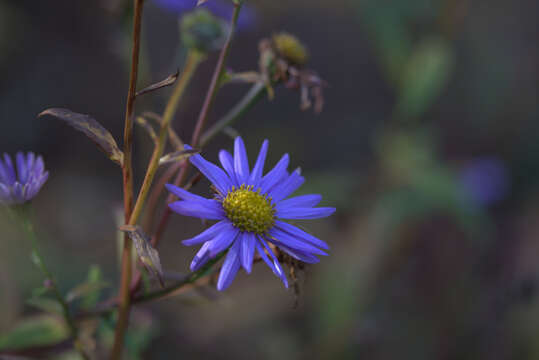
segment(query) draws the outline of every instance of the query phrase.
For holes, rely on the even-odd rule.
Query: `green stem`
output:
[[[235,31],[239,14],[241,9],[241,3],[234,3],[234,10],[228,35],[224,45],[221,50],[205,100],[201,111],[198,118],[191,142],[191,146],[197,147],[210,109],[218,89],[219,81],[221,77]],[[170,213],[170,210],[167,206],[160,220],[157,231],[152,239],[152,245],[156,246],[167,224]],[[186,161],[181,168],[173,184],[179,186],[186,178],[190,163]],[[159,181],[159,187],[154,190],[159,194],[162,190],[162,188],[167,181]],[[137,281],[133,287],[135,291],[138,287],[140,281]],[[172,177],[173,172],[168,172],[164,176]],[[171,201],[172,197],[168,196],[167,202]],[[172,167],[177,167],[181,165],[172,165]],[[157,199],[157,196],[152,197]],[[153,212],[153,205],[152,208],[152,214]]]
[[[241,117],[259,101],[264,96],[266,89],[266,85],[260,82],[254,84],[244,97],[223,117],[211,127],[202,135],[200,143],[201,147],[208,143],[212,138],[225,128]]]
[[[135,225],[138,221],[157,171],[159,164],[159,160],[163,153],[166,144],[171,122],[175,114],[180,101],[198,66],[203,61],[203,55],[195,51],[190,51],[187,56],[186,62],[183,70],[170,98],[165,108],[161,121],[159,137],[151,159],[132,214],[128,224]],[[136,272],[132,284],[131,289],[137,289],[141,280],[141,276],[140,272]],[[155,212],[152,205],[149,210],[151,213]]]
[[[220,53],[212,78],[211,82],[206,95],[202,109],[199,115],[191,141],[191,146],[195,148],[199,145],[199,141],[207,119],[208,114],[216,94],[219,88],[219,83],[233,38],[236,30],[238,17],[241,9],[242,2],[234,2],[234,10],[228,35],[224,45]],[[167,224],[170,213],[170,210],[167,206],[161,218],[156,232],[152,240],[152,244],[157,244]],[[184,162],[173,184],[179,186],[187,178],[187,174],[190,166],[190,162]],[[174,195],[170,195],[167,199],[167,203],[172,201]]]
[[[159,165],[159,160],[162,156],[167,142],[170,124],[176,112],[180,100],[196,69],[204,57],[200,54],[194,51],[190,51],[187,58],[184,70],[174,89],[165,109],[161,124],[158,141],[151,158],[147,171],[128,224],[133,226],[137,223],[140,216]]]
[[[194,272],[187,274],[185,278],[167,287],[133,297],[133,304],[134,304],[147,302],[164,298],[185,286],[191,284],[204,277],[213,274],[215,270],[214,265],[226,254],[226,250],[209,261],[200,269]],[[114,310],[118,306],[118,302],[108,301],[106,303],[93,310],[79,314],[78,317],[85,318],[104,315]]]
[[[141,303],[163,298],[174,292],[187,285],[192,284],[201,278],[210,274],[213,273],[213,266],[227,253],[224,251],[206,264],[205,263],[204,267],[195,272],[190,273],[182,280],[174,284],[164,288],[151,292],[139,296],[134,299],[134,303]]]
[[[19,219],[27,237],[30,240],[32,248],[32,258],[34,262],[40,270],[48,283],[48,286],[51,290],[53,295],[59,304],[61,305],[63,317],[70,330],[71,335],[74,340],[74,346],[84,360],[90,358],[86,355],[78,338],[78,330],[69,308],[68,304],[58,288],[56,280],[46,266],[42,256],[39,251],[37,236],[34,229],[30,214],[30,208],[25,206],[26,207],[18,209]]]

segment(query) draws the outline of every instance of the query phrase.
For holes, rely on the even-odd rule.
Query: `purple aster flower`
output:
[[[182,200],[168,204],[171,209],[179,214],[217,221],[214,225],[195,237],[182,241],[186,245],[203,244],[191,263],[191,270],[195,271],[200,268],[209,260],[224,250],[228,249],[219,277],[217,286],[218,290],[224,290],[230,285],[241,266],[247,273],[251,272],[255,250],[277,276],[288,286],[287,278],[277,258],[270,247],[269,242],[294,258],[306,263],[315,263],[320,260],[315,255],[328,255],[323,249],[330,249],[325,242],[284,221],[290,219],[313,219],[327,217],[334,212],[336,208],[326,207],[314,207],[321,201],[321,195],[313,194],[288,198],[305,181],[298,169],[288,174],[289,155],[285,154],[272,170],[263,176],[263,169],[268,147],[268,140],[264,141],[254,166],[250,171],[244,143],[240,137],[236,137],[234,145],[234,156],[225,150],[220,151],[219,158],[224,171],[199,155],[190,156],[191,163],[201,171],[212,183],[217,195],[212,199],[207,199],[167,183],[167,189]]]
[[[233,3],[229,0],[210,0],[202,4],[198,7],[206,8],[215,16],[228,20],[231,18],[233,11]],[[180,16],[182,14],[187,11],[193,10],[196,6],[197,0],[153,0],[158,6],[168,11],[175,13]],[[255,21],[255,14],[252,8],[244,5],[241,10],[238,20],[238,28],[242,29],[251,27]]]
[[[488,206],[504,198],[507,192],[509,183],[506,167],[500,159],[489,157],[484,157],[472,161],[463,168],[460,174],[461,184],[468,195],[478,204]]]
[[[48,178],[48,173],[45,169],[43,160],[41,156],[36,157],[34,153],[30,152],[25,156],[22,152],[18,152],[15,158],[16,162],[16,170],[11,158],[8,154],[4,154],[4,160],[0,159],[0,203],[9,205],[25,203],[33,198],[39,191]]]

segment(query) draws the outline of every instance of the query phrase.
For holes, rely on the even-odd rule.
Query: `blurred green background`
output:
[[[310,48],[310,64],[329,85],[325,90],[325,109],[318,115],[299,109],[299,93],[278,86],[274,100],[265,99],[233,127],[244,137],[249,154],[255,153],[265,137],[270,140],[269,164],[274,164],[285,151],[291,154],[291,166],[301,166],[307,181],[301,191],[323,193],[323,205],[337,207],[334,217],[305,224],[311,232],[331,244],[331,256],[299,273],[299,306],[294,309],[295,293],[284,288],[267,267],[257,265],[250,277],[241,272],[229,290],[218,294],[212,286],[135,308],[128,342],[130,359],[210,358],[215,359],[539,359],[539,213],[538,2],[533,0],[386,0],[282,1],[247,0],[256,14],[254,25],[237,33],[227,66],[236,71],[258,70],[258,40],[282,29],[296,35]],[[121,142],[128,77],[129,13],[122,1],[70,1],[0,0],[0,152],[34,151],[43,155],[51,177],[34,202],[43,253],[65,292],[86,278],[90,265],[97,265],[111,285],[101,296],[113,295],[118,282],[116,214],[122,203],[121,172],[85,138],[55,119],[35,117],[47,107],[64,107],[94,116]],[[60,325],[25,303],[42,278],[29,259],[29,242],[0,212],[0,345],[4,344],[23,318],[60,332],[37,331],[39,336],[62,337]],[[185,55],[178,36],[178,18],[148,0],[143,22],[142,72],[138,87],[160,80],[181,66]],[[199,221],[174,215],[159,250],[165,271],[185,273],[196,248],[182,246],[180,240],[193,236],[202,228]],[[217,56],[213,53],[198,71],[173,124],[182,138],[189,139]],[[208,121],[215,121],[248,90],[248,85],[235,84],[222,88]],[[147,134],[136,128],[136,184],[140,184],[151,149]],[[136,110],[162,112],[170,88],[141,98]],[[218,148],[231,148],[232,140],[223,134],[203,150],[207,160],[216,161]],[[98,355],[110,337],[110,326],[100,323]],[[205,181],[195,188],[196,193],[208,194]]]

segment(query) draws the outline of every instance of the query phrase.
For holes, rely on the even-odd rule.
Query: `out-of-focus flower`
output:
[[[198,6],[200,8],[204,8],[208,10],[213,14],[228,21],[230,20],[233,12],[233,3],[229,0],[210,0]],[[175,13],[179,16],[183,15],[186,12],[192,10],[196,7],[197,1],[195,0],[153,0],[158,6],[167,11]],[[252,8],[244,5],[241,10],[238,20],[238,29],[245,29],[253,26],[255,22],[255,14]]]
[[[309,56],[307,50],[303,44],[294,36],[286,32],[282,32],[277,34],[273,35],[272,40],[275,47],[279,54],[287,60],[292,64],[303,65],[307,62]]]
[[[260,57],[259,64],[261,74],[267,85],[269,96],[273,98],[273,91],[272,86],[277,84],[282,83],[288,88],[295,89],[299,89],[301,94],[301,109],[306,110],[312,107],[314,101],[314,111],[317,113],[321,112],[324,104],[323,89],[326,85],[325,81],[321,79],[315,71],[305,68],[309,55],[305,46],[294,36],[286,32],[282,32],[261,40],[259,46]]]
[[[285,199],[303,184],[304,180],[298,169],[288,174],[289,155],[285,154],[273,169],[263,176],[263,169],[268,147],[268,140],[264,141],[254,166],[250,171],[244,143],[241,138],[236,137],[234,147],[234,156],[225,150],[220,151],[219,158],[224,170],[209,162],[199,155],[192,156],[190,160],[212,183],[216,192],[215,198],[207,199],[193,194],[173,185],[167,185],[167,189],[182,200],[169,204],[172,210],[183,215],[219,221],[194,238],[182,241],[186,245],[203,244],[191,264],[191,270],[195,271],[224,250],[228,250],[217,284],[218,290],[224,290],[230,285],[241,265],[249,273],[251,272],[255,250],[288,288],[287,278],[271,247],[275,247],[292,257],[306,263],[315,263],[320,261],[315,255],[328,255],[323,249],[330,249],[325,242],[282,220],[293,219],[313,219],[327,217],[334,212],[336,208],[326,207],[315,207],[323,197],[315,194],[299,196]]]
[[[490,205],[504,198],[508,190],[508,177],[507,170],[502,161],[498,159],[490,157],[476,159],[472,161],[463,168],[460,173],[461,182],[467,194],[477,203],[483,205]]]
[[[15,156],[16,168],[14,165],[11,158],[8,154],[4,154],[3,162],[0,158],[0,203],[9,205],[25,203],[33,198],[39,191],[47,179],[49,174],[45,170],[43,160],[41,156],[36,157],[34,153],[30,152],[26,155],[20,152]]]

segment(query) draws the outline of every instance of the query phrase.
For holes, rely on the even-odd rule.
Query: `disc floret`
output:
[[[226,214],[234,226],[242,231],[246,231],[262,235],[266,233],[275,223],[274,215],[275,211],[271,202],[271,198],[265,194],[261,194],[260,189],[254,190],[254,186],[242,184],[238,189],[234,185],[224,199],[222,204]]]

